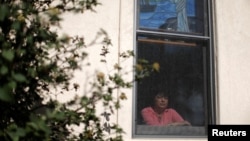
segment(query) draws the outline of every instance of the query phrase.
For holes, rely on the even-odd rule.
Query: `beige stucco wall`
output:
[[[249,16],[250,14],[250,0],[216,0],[216,20],[217,32],[216,30],[217,38],[217,50],[218,72],[218,106],[219,124],[250,124],[250,115],[249,111],[250,107],[250,72],[249,74],[250,66],[250,30],[249,26],[250,20]]]
[[[250,66],[250,29],[248,26],[250,22],[250,0],[215,0],[215,27],[216,59],[217,89],[217,106],[218,124],[250,124],[250,80],[250,76],[249,72]],[[110,49],[111,55],[107,57],[110,67],[118,60],[117,54],[125,50],[132,50],[134,43],[134,0],[101,0],[102,5],[96,8],[96,13],[86,12],[82,15],[65,15],[66,20],[62,23],[63,31],[73,35],[79,35],[84,36],[87,44],[91,42],[91,40],[95,38],[96,32],[101,28],[105,29],[108,33],[112,41],[113,46]],[[122,108],[118,112],[118,119],[114,118],[114,122],[118,122],[122,126],[126,133],[124,137],[126,141],[136,141],[149,140],[154,141],[165,140],[163,139],[132,139],[132,90],[120,90],[126,92],[128,99],[122,102]],[[81,84],[85,79],[87,75],[89,75],[96,70],[106,71],[107,66],[103,66],[103,64],[99,63],[100,57],[99,58],[100,46],[90,46],[92,47],[88,50],[90,55],[87,61],[91,62],[93,71],[82,71],[76,72],[76,78],[72,80]],[[129,60],[121,64],[127,67],[132,66],[133,60]],[[198,139],[196,138],[191,140],[199,141],[207,140],[206,138]],[[59,97],[61,100],[68,99],[69,95],[67,96]],[[186,141],[187,139],[180,138],[178,141]],[[169,141],[177,139],[170,138]],[[128,75],[129,80],[132,76]]]

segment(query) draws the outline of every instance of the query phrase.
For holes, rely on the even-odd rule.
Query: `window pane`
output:
[[[193,33],[197,34],[203,34],[204,32],[204,5],[203,0],[139,0],[139,28],[142,29],[148,29],[160,31],[175,32]]]
[[[152,63],[157,61],[160,65],[160,72],[152,74],[148,77],[137,83],[137,87],[136,91],[137,95],[136,104],[136,134],[154,135],[180,135],[205,136],[205,126],[207,121],[205,101],[206,95],[206,57],[206,48],[204,47],[204,43],[191,41],[188,42],[184,40],[180,42],[167,39],[154,38],[147,36],[139,36],[137,42],[137,59],[145,59]],[[191,126],[162,127],[149,125],[142,116],[142,110],[147,107],[154,107],[154,95],[162,91],[168,94],[168,107],[173,109],[185,120],[191,123]]]

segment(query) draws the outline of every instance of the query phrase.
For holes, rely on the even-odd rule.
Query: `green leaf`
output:
[[[2,4],[0,6],[0,21],[2,21],[6,18],[4,17],[7,17],[8,13],[8,9],[10,9],[6,6],[8,5]]]
[[[11,50],[3,50],[2,55],[6,60],[11,61],[14,59],[14,52]]]
[[[11,81],[8,83],[8,87],[11,89],[15,89],[17,85],[16,81]]]
[[[14,73],[12,77],[17,81],[21,82],[25,82],[26,81],[26,77],[22,74],[18,73],[15,74]]]
[[[24,129],[22,128],[16,128],[18,129],[14,132],[15,131],[9,132],[8,133],[10,137],[11,137],[13,141],[19,141],[20,136],[21,137],[24,137],[25,135],[26,134]]]
[[[5,66],[2,66],[0,69],[0,73],[3,75],[7,74],[8,70],[9,69]]]
[[[28,68],[28,75],[34,77],[38,76],[37,75],[35,68]]]
[[[65,119],[65,114],[62,112],[57,112],[54,116],[57,120],[61,120]]]
[[[21,26],[19,22],[15,22],[12,24],[12,28],[16,30],[19,30]]]
[[[12,97],[11,92],[10,94],[6,87],[2,87],[4,88],[0,87],[0,100],[7,102],[9,102],[13,101],[13,95]]]
[[[12,141],[19,141],[19,136],[15,135],[17,134],[13,132],[8,132],[8,134]]]
[[[27,123],[28,126],[35,130],[37,130],[39,128],[37,124],[34,122],[31,122]]]
[[[33,41],[33,36],[28,36],[27,39],[27,44],[31,44],[35,41]]]

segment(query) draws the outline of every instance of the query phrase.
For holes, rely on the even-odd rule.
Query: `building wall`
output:
[[[250,81],[249,83],[250,76],[249,71],[250,67],[249,60],[250,50],[249,46],[250,42],[250,30],[248,26],[250,20],[249,16],[250,12],[249,5],[250,7],[250,1],[246,0],[235,1],[231,0],[221,0],[216,2],[216,23],[217,57],[218,71],[217,69],[218,77],[218,106],[219,124],[249,124],[250,120],[249,116],[250,116],[249,110],[250,106],[250,98],[249,94],[250,90]]]
[[[250,115],[249,111],[250,105],[250,76],[249,72],[250,66],[250,46],[250,29],[248,26],[250,22],[250,0],[214,0],[215,20],[214,18],[215,32],[216,75],[217,77],[216,83],[217,89],[217,124],[250,124]],[[94,71],[98,70],[106,71],[107,66],[110,67],[116,62],[120,62],[117,56],[120,51],[133,50],[134,46],[134,0],[101,0],[102,5],[96,8],[96,12],[86,12],[82,15],[65,15],[65,21],[62,25],[63,29],[62,31],[74,35],[80,35],[85,37],[86,44],[90,43],[92,39],[94,39],[99,29],[102,28],[106,30],[110,37],[113,45],[110,49],[110,54],[107,58],[109,64],[105,66],[99,62],[100,58],[99,54],[100,46],[96,45],[92,46],[88,49],[89,53],[89,57],[87,61],[91,62]],[[126,141],[134,141],[149,140],[154,141],[163,140],[165,139],[158,139],[132,138],[132,112],[133,92],[131,88],[130,90],[123,90],[127,95],[127,100],[122,101],[122,107],[116,114],[118,115],[113,120],[114,122],[118,122],[126,132],[124,137]],[[76,77],[73,81],[82,84],[88,74],[93,71],[87,70],[90,72],[84,71],[76,72]],[[133,64],[133,60],[131,59],[121,63],[127,69]],[[207,140],[206,138],[188,139],[199,141]],[[62,100],[67,99],[64,95],[63,97],[58,97]],[[177,141],[186,141],[186,139],[181,138]],[[133,75],[128,75],[129,80]],[[176,140],[175,138],[171,138],[168,140]]]

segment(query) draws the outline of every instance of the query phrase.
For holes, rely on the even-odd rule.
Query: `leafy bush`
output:
[[[56,96],[58,87],[62,94],[67,91],[78,90],[80,84],[71,84],[70,81],[73,75],[76,70],[83,69],[80,64],[86,58],[87,54],[83,49],[87,49],[83,37],[71,37],[67,35],[60,36],[56,31],[50,30],[54,27],[59,26],[62,20],[61,15],[66,12],[81,13],[87,10],[94,10],[94,7],[101,4],[96,0],[63,0],[53,4],[53,0],[36,1],[36,0],[25,1],[11,0],[2,0],[0,3],[0,98],[0,109],[1,113],[0,120],[0,140],[13,141],[47,141],[51,140],[58,141],[82,140],[87,141],[109,140],[116,141],[121,141],[123,132],[119,125],[109,123],[110,117],[116,109],[120,109],[120,100],[126,99],[126,94],[121,91],[119,99],[115,99],[113,96],[114,91],[121,88],[131,88],[133,81],[127,82],[124,80],[121,72],[122,67],[117,64],[114,65],[114,69],[117,73],[107,74],[99,71],[89,84],[91,89],[81,96],[77,96],[73,99],[65,103],[61,103],[51,97]],[[160,68],[157,64],[149,65],[147,61],[142,60],[134,67],[137,72],[136,80],[139,80],[148,75],[150,70],[156,71]],[[108,49],[112,42],[105,31],[101,30],[98,34],[102,35],[103,39],[102,51],[100,55],[104,57],[109,53]],[[124,59],[135,56],[131,50],[118,55]],[[104,111],[99,115],[96,106],[98,102],[103,104]],[[82,129],[76,134],[75,127],[79,127]],[[105,118],[105,122],[101,122],[101,118]],[[106,63],[104,58],[101,62]]]

